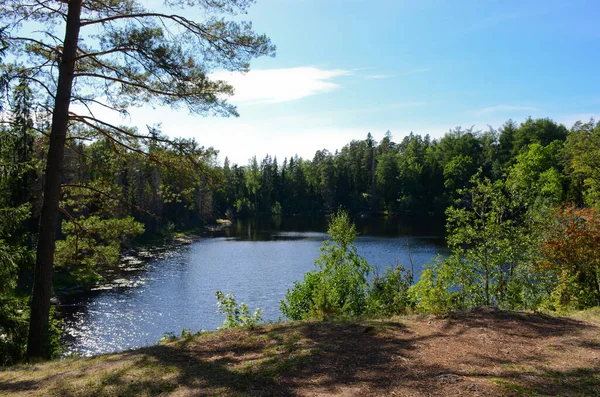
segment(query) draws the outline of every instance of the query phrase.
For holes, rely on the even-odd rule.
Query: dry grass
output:
[[[424,318],[409,318],[351,323],[324,323],[306,322],[264,326],[251,330],[236,330],[198,335],[188,339],[119,354],[65,360],[0,371],[0,395],[31,396],[128,396],[137,395],[270,396],[381,395],[404,396],[454,395],[513,396],[545,395],[556,396],[600,396],[600,323],[590,320],[562,318],[481,309],[446,319]]]

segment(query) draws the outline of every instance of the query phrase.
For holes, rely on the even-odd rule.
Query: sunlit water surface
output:
[[[251,309],[263,308],[263,320],[276,320],[280,318],[279,304],[294,281],[302,279],[304,273],[313,269],[313,264],[323,240],[327,238],[324,224],[303,224],[300,231],[285,231],[281,224],[262,225],[239,223],[223,234],[231,236],[202,238],[190,245],[177,248],[149,262],[147,269],[131,275],[130,279],[138,282],[136,287],[102,291],[70,302],[65,320],[67,352],[88,355],[118,351],[156,343],[167,331],[179,334],[183,328],[196,332],[202,329],[212,331],[223,323],[223,315],[217,312],[215,291],[234,292],[238,302],[246,302]],[[445,252],[442,239],[428,235],[403,235],[403,230],[375,227],[371,224],[360,227],[362,234],[356,241],[357,251],[381,272],[399,262],[410,269],[412,260],[417,278],[426,263],[436,256]]]

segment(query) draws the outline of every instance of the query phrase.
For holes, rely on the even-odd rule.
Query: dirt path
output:
[[[600,396],[600,325],[591,321],[502,312],[488,309],[481,309],[447,319],[404,319],[353,323],[295,323],[265,326],[252,330],[241,330],[213,333],[171,343],[119,354],[69,360],[19,368],[0,372],[0,395],[113,396],[148,395],[186,396],[190,395],[315,396],[498,396],[503,395]]]

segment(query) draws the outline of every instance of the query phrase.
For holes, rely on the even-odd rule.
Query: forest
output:
[[[176,10],[195,5],[216,16],[197,23],[180,15],[149,10],[135,1],[52,2],[40,0],[32,3],[0,0],[1,111],[0,152],[0,365],[60,356],[60,322],[51,304],[56,292],[67,285],[90,288],[102,281],[105,271],[118,264],[122,251],[142,241],[167,241],[176,232],[201,228],[218,220],[265,215],[330,217],[330,240],[324,243],[316,268],[291,288],[280,309],[290,320],[341,316],[390,315],[414,312],[442,314],[483,305],[507,309],[559,313],[600,306],[600,124],[586,119],[567,127],[548,118],[530,118],[480,130],[457,127],[435,138],[414,133],[395,139],[390,131],[379,143],[366,131],[366,139],[352,141],[333,153],[320,149],[308,160],[291,153],[289,158],[250,158],[247,164],[232,164],[218,148],[204,147],[201,140],[172,138],[178,131],[162,131],[160,125],[148,126],[146,131],[96,118],[92,110],[101,107],[124,115],[133,106],[156,105],[186,108],[191,114],[237,116],[237,109],[227,101],[234,88],[222,80],[210,80],[210,70],[248,72],[251,59],[276,54],[268,36],[254,32],[250,23],[221,18],[244,14],[252,1],[216,1],[172,0],[167,3]],[[351,219],[380,216],[445,225],[451,255],[432,262],[418,280],[401,265],[375,276],[352,244],[357,234]],[[39,23],[41,35],[20,35],[23,21]],[[56,37],[52,24],[64,24],[65,40]]]

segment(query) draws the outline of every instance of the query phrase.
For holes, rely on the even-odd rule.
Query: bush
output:
[[[331,240],[326,240],[320,248],[321,254],[314,263],[317,270],[306,273],[303,282],[295,282],[293,288],[287,292],[285,300],[281,302],[280,310],[288,318],[294,320],[313,318],[321,319],[338,316],[355,316],[363,314],[366,308],[369,287],[367,278],[372,269],[363,257],[359,256],[353,243],[357,235],[356,228],[352,223],[347,212],[339,210],[331,219],[328,230]]]
[[[486,304],[484,291],[484,287],[477,275],[477,270],[471,267],[469,263],[462,260],[460,256],[455,254],[447,258],[437,257],[422,273],[419,281],[410,289],[409,294],[414,304],[416,311],[422,313],[431,313],[437,315],[445,315],[452,311]]]
[[[229,293],[225,295],[220,291],[216,291],[218,311],[226,316],[224,323],[219,329],[225,329],[245,327],[253,327],[259,324],[261,320],[262,309],[256,309],[254,313],[250,315],[250,310],[244,302],[238,305],[233,294]]]
[[[600,217],[595,209],[579,209],[573,206],[563,206],[555,211],[545,239],[542,244],[541,256],[536,268],[540,274],[550,275],[554,285],[549,298],[545,303],[548,309],[562,311],[579,310],[600,305]]]
[[[0,297],[0,366],[14,365],[24,360],[25,356],[28,327],[28,319],[29,321],[27,306],[25,300],[14,297]]]
[[[414,306],[409,291],[413,283],[413,275],[411,271],[407,270],[401,265],[397,265],[392,268],[387,268],[383,276],[373,278],[370,288],[367,301],[367,312],[371,315],[380,315],[387,316],[404,314]]]
[[[189,339],[193,337],[193,335],[190,329],[183,328],[179,337],[173,332],[164,332],[163,337],[157,342],[160,344],[171,342],[180,339]]]

